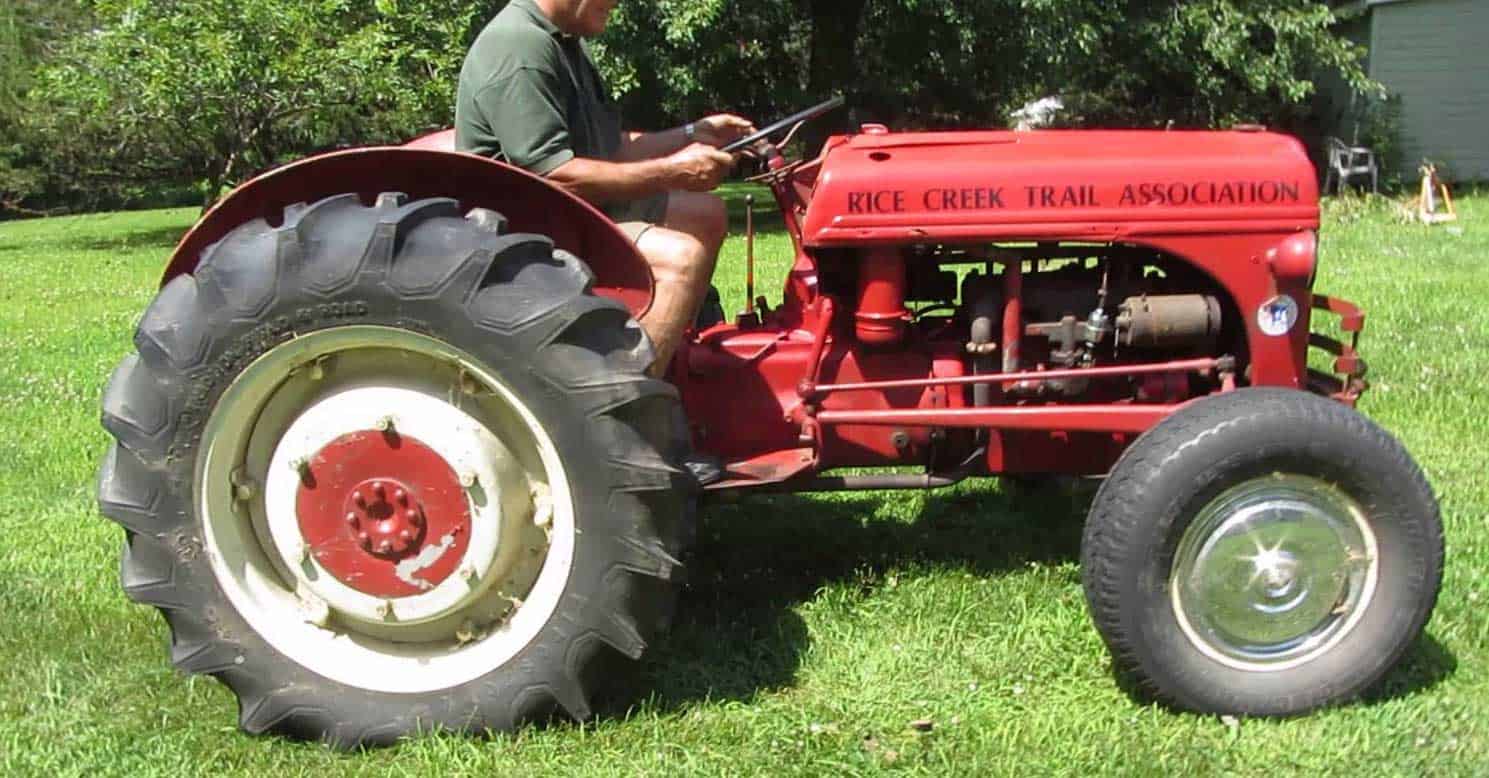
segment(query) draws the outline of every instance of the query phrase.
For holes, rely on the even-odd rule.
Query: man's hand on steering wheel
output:
[[[750,121],[732,114],[716,114],[699,120],[693,123],[693,140],[716,147],[722,147],[756,132],[756,128]]]

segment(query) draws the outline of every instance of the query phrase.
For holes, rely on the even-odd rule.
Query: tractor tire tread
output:
[[[1142,696],[1173,706],[1196,711],[1266,715],[1289,715],[1354,698],[1364,692],[1404,655],[1426,622],[1436,602],[1443,561],[1442,525],[1435,497],[1423,473],[1398,440],[1368,418],[1336,402],[1301,391],[1270,388],[1255,388],[1209,397],[1190,406],[1146,432],[1126,450],[1098,490],[1083,534],[1081,556],[1084,591],[1092,619],[1112,655],[1114,670]],[[1415,548],[1428,550],[1420,562],[1422,575],[1437,578],[1424,584],[1425,594],[1401,635],[1374,663],[1345,678],[1320,681],[1307,692],[1279,702],[1276,707],[1220,709],[1211,697],[1200,697],[1168,682],[1155,671],[1134,611],[1123,592],[1141,555],[1151,549],[1136,550],[1153,508],[1152,497],[1166,488],[1173,477],[1171,468],[1213,437],[1240,433],[1261,423],[1306,428],[1308,424],[1332,427],[1379,456],[1376,467],[1406,476],[1399,486],[1409,503],[1429,507],[1423,521],[1406,524],[1405,531],[1426,530],[1412,541]]]
[[[127,529],[120,580],[131,599],[160,608],[173,632],[172,662],[184,672],[214,675],[238,694],[242,730],[318,739],[340,748],[387,744],[432,728],[468,732],[507,731],[561,712],[581,721],[592,717],[592,678],[606,653],[639,660],[653,637],[667,629],[681,576],[681,524],[691,521],[695,490],[679,465],[681,450],[653,443],[678,437],[671,429],[680,404],[676,389],[643,373],[654,357],[650,342],[620,303],[593,295],[594,275],[584,263],[545,236],[506,232],[506,218],[482,208],[461,213],[457,201],[385,193],[370,208],[350,194],[287,208],[277,228],[262,219],[247,223],[206,250],[199,268],[170,282],[147,311],[135,340],[138,353],[127,356],[113,375],[104,399],[104,425],[118,442],[100,464],[98,495],[102,513]],[[332,702],[345,689],[302,668],[271,679],[244,667],[275,651],[260,639],[236,633],[247,628],[235,612],[226,626],[222,609],[231,610],[198,548],[190,552],[195,511],[178,472],[192,468],[196,448],[176,442],[184,408],[203,404],[202,380],[222,380],[223,356],[212,335],[231,325],[241,329],[303,296],[310,302],[369,287],[397,300],[437,297],[464,321],[472,341],[499,339],[515,353],[527,353],[533,374],[588,418],[598,447],[608,452],[608,501],[616,540],[600,544],[609,559],[594,575],[607,583],[577,615],[560,609],[549,622],[577,618],[561,668],[515,660],[501,671],[520,683],[482,699],[479,678],[446,701],[415,705],[391,719],[372,705]],[[653,424],[660,417],[667,431],[637,431],[637,418]],[[294,332],[265,332],[262,337],[278,343],[296,336]],[[231,354],[228,373],[245,366]],[[439,254],[436,245],[464,247]]]

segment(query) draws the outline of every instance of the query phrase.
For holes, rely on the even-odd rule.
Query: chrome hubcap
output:
[[[1338,488],[1314,477],[1281,474],[1250,480],[1222,493],[1200,511],[1179,542],[1170,580],[1170,591],[1179,624],[1191,642],[1207,656],[1237,669],[1273,671],[1295,667],[1328,651],[1353,629],[1373,596],[1378,570],[1375,537],[1358,504]]]

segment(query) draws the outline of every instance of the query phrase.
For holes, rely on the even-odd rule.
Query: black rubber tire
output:
[[[369,207],[350,194],[287,209],[281,227],[259,220],[243,225],[205,252],[196,273],[175,278],[159,294],[138,327],[136,347],[114,373],[103,400],[103,424],[117,441],[102,463],[98,486],[101,511],[126,529],[120,581],[130,599],[159,608],[171,630],[171,660],[181,671],[212,675],[237,693],[243,730],[320,740],[341,748],[386,744],[423,731],[507,731],[561,711],[581,720],[591,717],[591,698],[616,653],[637,660],[670,619],[681,572],[680,545],[690,530],[697,487],[679,466],[687,446],[676,388],[644,375],[653,357],[650,343],[623,305],[592,294],[589,268],[542,236],[506,233],[504,219],[486,210],[463,215],[454,199],[417,200],[389,193]],[[202,522],[193,499],[195,467],[205,423],[225,388],[253,359],[301,334],[350,324],[395,326],[430,335],[478,357],[520,396],[544,426],[572,478],[576,533],[572,571],[553,617],[511,661],[468,683],[426,694],[382,694],[333,682],[291,661],[253,631],[225,596],[203,552]]]
[[[1398,441],[1362,415],[1339,403],[1300,391],[1258,388],[1237,391],[1198,400],[1147,432],[1126,451],[1096,495],[1084,532],[1082,554],[1084,588],[1092,617],[1113,656],[1115,668],[1142,695],[1195,712],[1285,717],[1351,699],[1381,680],[1420,635],[1434,606],[1442,577],[1443,535],[1437,502],[1421,471]],[[1202,654],[1181,630],[1170,595],[1170,575],[1178,543],[1199,510],[1225,489],[1249,479],[1280,472],[1313,476],[1338,486],[1360,505],[1378,542],[1379,576],[1375,594],[1358,623],[1337,645],[1305,663],[1288,669],[1261,671],[1231,667]]]

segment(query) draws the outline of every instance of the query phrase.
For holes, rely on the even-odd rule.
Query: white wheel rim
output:
[[[535,638],[556,610],[572,568],[575,532],[572,494],[556,448],[538,420],[505,383],[469,355],[433,338],[394,328],[355,325],[311,333],[273,348],[246,368],[223,393],[205,427],[197,474],[197,507],[202,519],[206,554],[221,588],[240,615],[274,648],[311,671],[349,686],[391,693],[418,693],[447,689],[478,678],[507,663]],[[340,435],[388,422],[429,447],[477,485],[469,503],[471,534],[457,573],[412,596],[379,598],[341,583],[305,551],[295,512],[296,474],[290,463]]]

